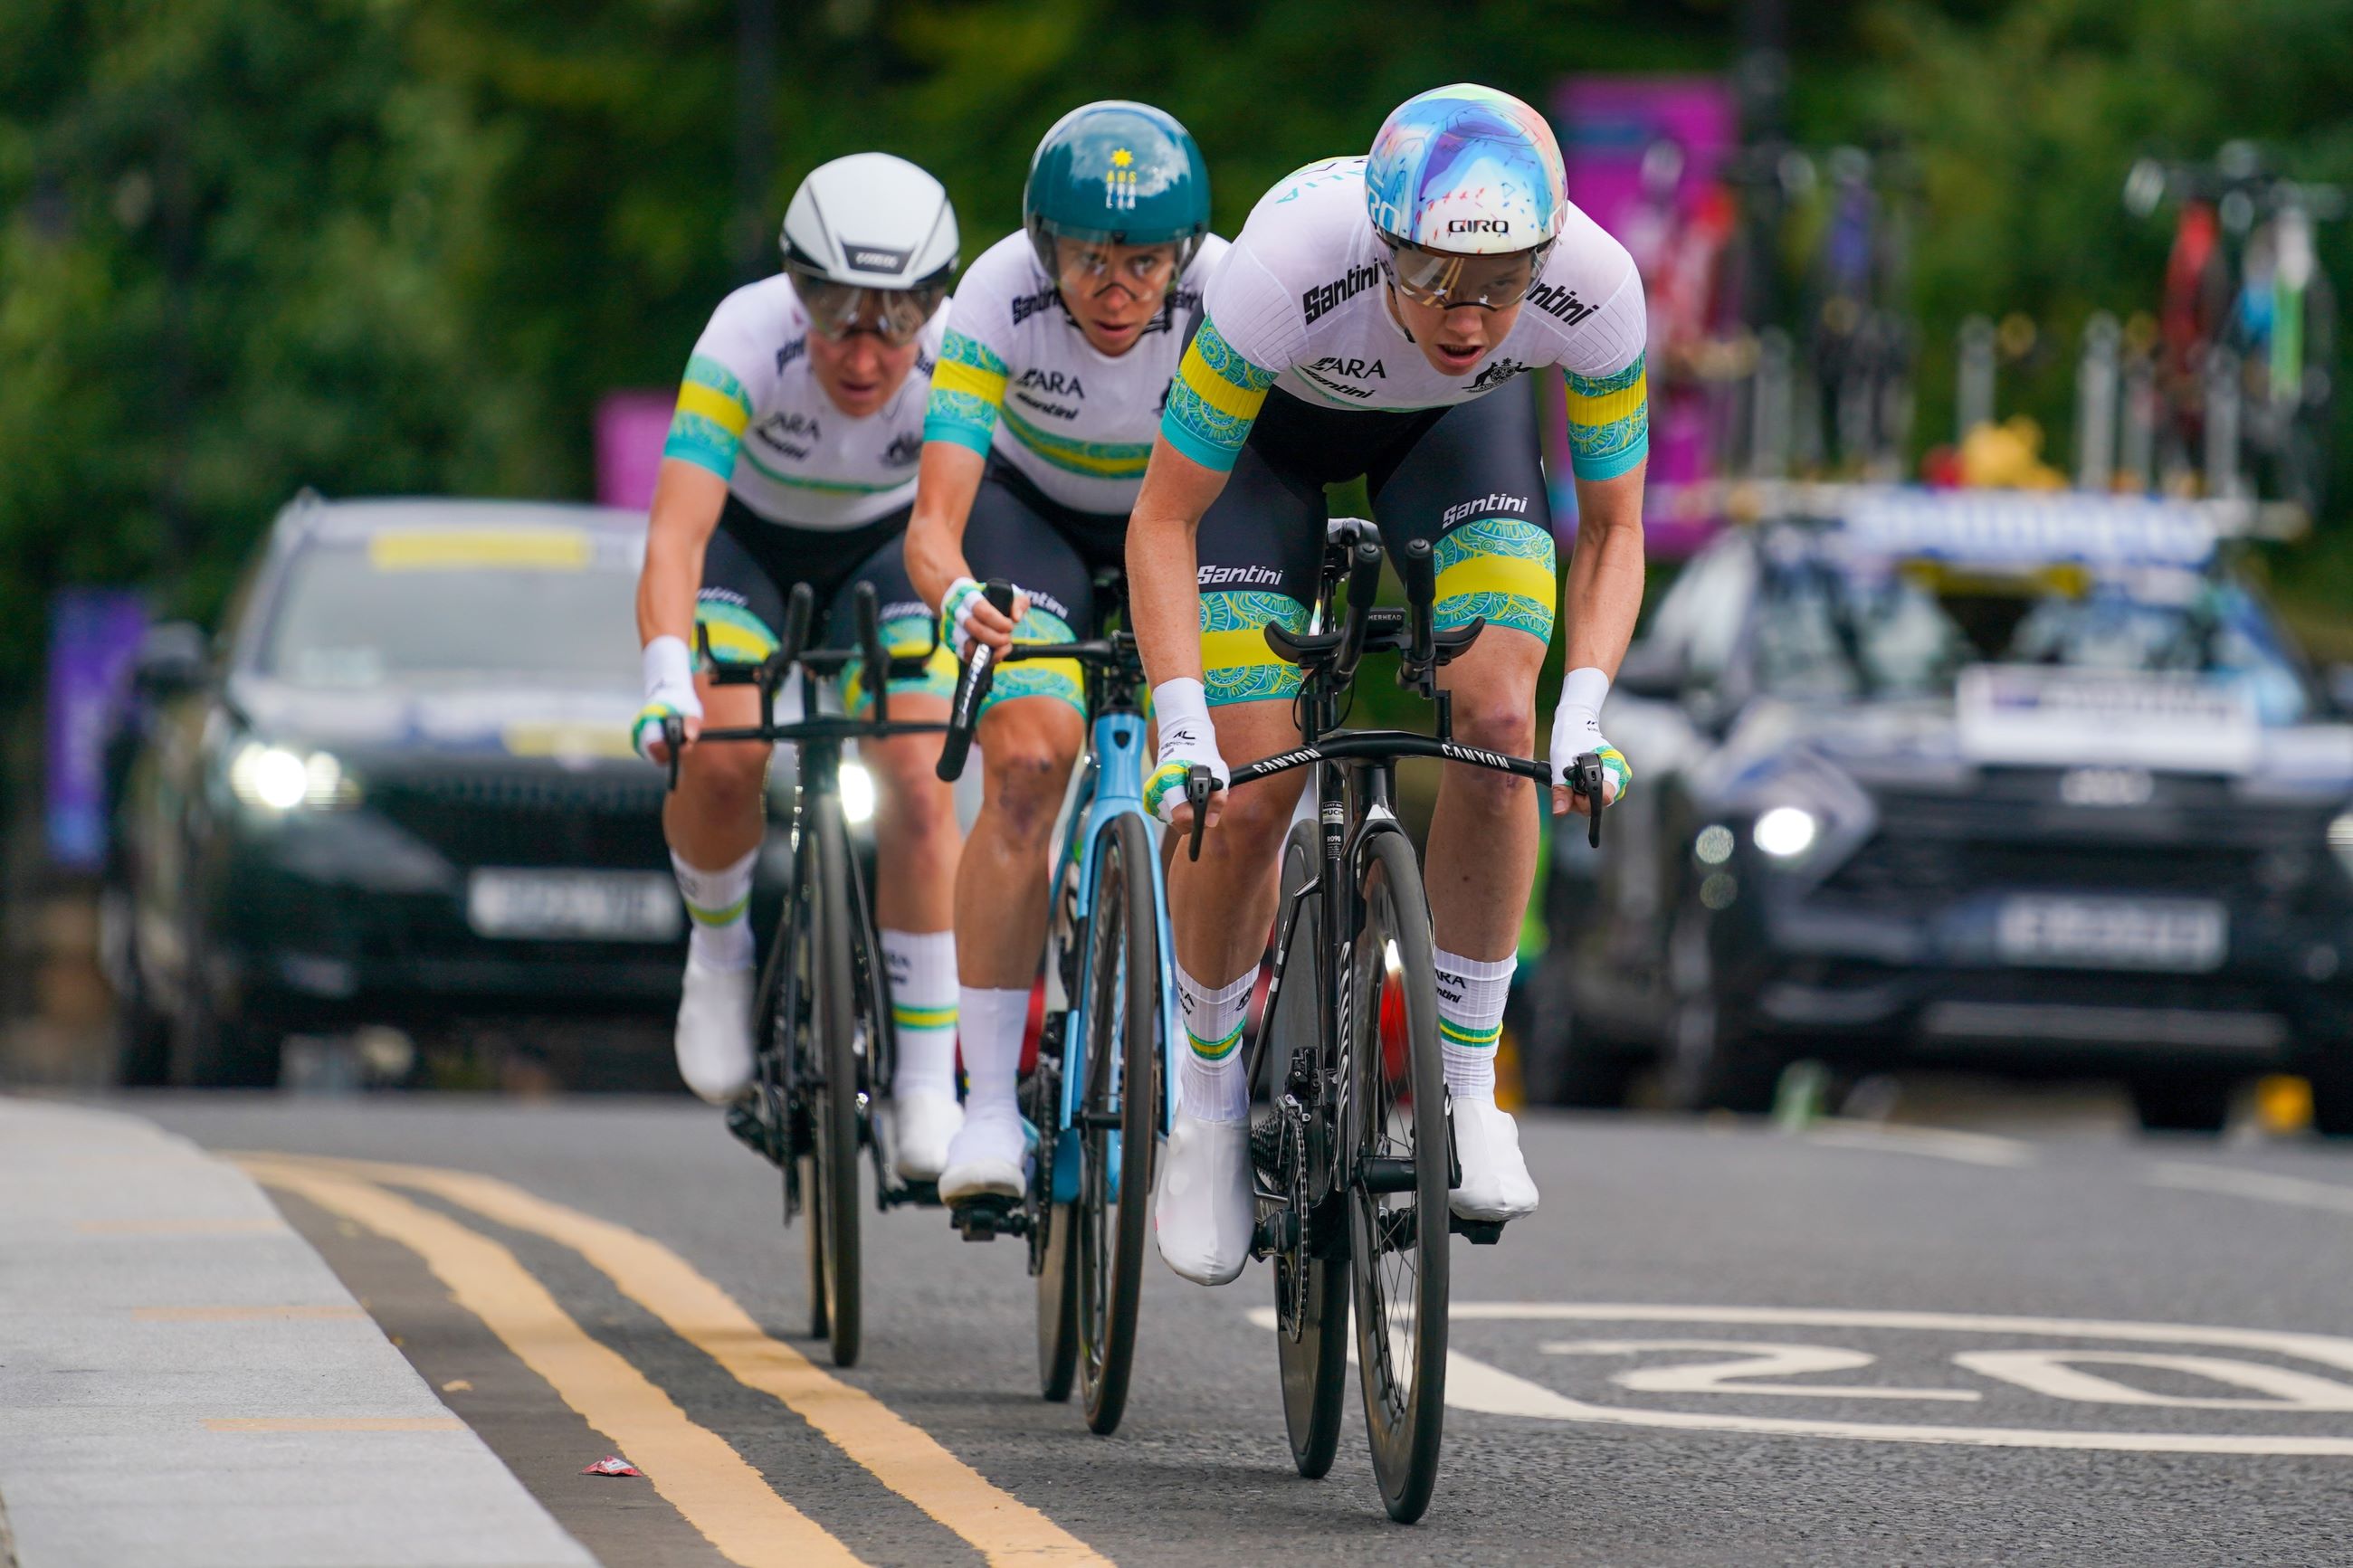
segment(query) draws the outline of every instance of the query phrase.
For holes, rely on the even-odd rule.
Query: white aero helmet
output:
[[[829,338],[871,329],[896,344],[913,340],[944,298],[958,261],[959,235],[951,202],[941,182],[913,163],[885,153],[861,153],[824,163],[803,180],[788,205],[780,237],[784,263],[814,324]]]

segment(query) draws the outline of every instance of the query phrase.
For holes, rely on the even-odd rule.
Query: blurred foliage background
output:
[[[0,0],[0,683],[21,689],[36,672],[46,594],[64,582],[154,582],[166,609],[209,614],[253,539],[292,489],[586,495],[591,488],[591,409],[608,389],[669,384],[717,297],[773,262],[773,229],[794,182],[822,158],[877,146],[932,167],[955,195],[971,257],[1014,225],[1028,153],[1048,123],[1080,100],[1129,95],[1163,104],[1192,127],[1213,163],[1220,228],[1230,232],[1268,184],[1307,158],[1361,149],[1394,102],[1433,83],[1476,78],[1543,103],[1567,72],[1727,69],[1739,54],[1743,8],[1728,0],[1489,0],[1469,7],[1419,0],[820,0],[765,7],[710,0]],[[2123,212],[2122,175],[2138,153],[2206,158],[2225,137],[2257,137],[2295,177],[2353,180],[2353,0],[1820,0],[1791,16],[1790,132],[1799,142],[1903,145],[1916,158],[1924,196],[1915,268],[1924,330],[1921,432],[1950,429],[1953,327],[1965,313],[2025,310],[2068,345],[2086,311],[2154,308],[2168,230]],[[2073,363],[2061,352],[2019,396],[2063,411]],[[2324,259],[2344,279],[2345,235],[2323,231]]]

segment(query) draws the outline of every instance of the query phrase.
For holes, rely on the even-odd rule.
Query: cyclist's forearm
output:
[[[1126,546],[1129,612],[1149,681],[1155,687],[1174,679],[1202,680],[1197,538],[1200,519],[1223,488],[1226,477],[1177,453],[1163,437],[1156,445],[1139,498],[1131,516]]]
[[[904,544],[904,562],[911,583],[926,604],[937,607],[954,582],[972,574],[963,546],[963,537],[987,462],[984,456],[953,441],[933,440],[924,445],[918,472],[918,489]]]
[[[1641,609],[1644,586],[1644,547],[1641,509],[1645,465],[1639,465],[1626,473],[1603,481],[1577,480],[1579,528],[1567,575],[1563,599],[1564,647],[1567,668],[1597,668],[1613,679],[1631,638]]]
[[[661,637],[673,637],[691,646],[695,606],[702,575],[705,548],[725,502],[727,482],[699,465],[670,458],[661,463],[649,518],[645,558],[635,604],[641,646]]]

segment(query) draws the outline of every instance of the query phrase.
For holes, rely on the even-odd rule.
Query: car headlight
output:
[[[839,769],[838,783],[845,818],[851,824],[864,824],[873,817],[876,807],[876,787],[871,774],[861,763],[845,761]]]
[[[1820,822],[1813,814],[1799,806],[1784,805],[1767,810],[1758,816],[1752,829],[1753,843],[1764,853],[1778,859],[1789,859],[1800,856],[1812,847],[1820,834]]]
[[[2353,874],[2353,810],[2337,816],[2329,823],[2327,832],[2327,845],[2348,874]]]
[[[229,764],[228,780],[232,791],[242,803],[277,815],[301,808],[334,809],[357,804],[358,787],[344,773],[338,759],[327,752],[303,752],[251,740],[237,749]]]

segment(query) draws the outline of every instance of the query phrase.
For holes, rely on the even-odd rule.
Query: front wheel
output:
[[[1081,1100],[1080,1182],[1075,1209],[1080,1382],[1089,1426],[1101,1435],[1114,1431],[1124,1414],[1133,1361],[1147,1230],[1150,1185],[1163,1094],[1159,931],[1153,881],[1156,858],[1142,818],[1122,814],[1099,838],[1093,901],[1083,942],[1082,1032],[1072,1045],[1085,1087]]]
[[[845,1367],[854,1364],[860,1353],[862,1330],[860,1266],[859,1089],[849,851],[844,826],[838,811],[815,811],[812,830],[816,879],[809,930],[810,1029],[801,1060],[815,1072],[807,1083],[812,1129],[812,1239],[834,1363]]]
[[[1352,947],[1342,1071],[1348,1084],[1349,1243],[1361,1386],[1376,1476],[1389,1516],[1411,1523],[1424,1513],[1434,1488],[1441,1447],[1448,1331],[1451,1155],[1440,1056],[1433,942],[1427,900],[1410,843],[1398,830],[1377,833],[1362,858],[1359,887],[1363,921]],[[1384,1017],[1402,1019],[1401,1038],[1385,1038]]]
[[[1297,1469],[1306,1479],[1321,1479],[1334,1463],[1340,1433],[1349,1304],[1349,1276],[1334,1237],[1323,1235],[1330,1149],[1328,1107],[1318,1103],[1296,1122],[1284,1115],[1291,1062],[1303,1058],[1321,1069],[1332,1060],[1331,1047],[1321,1036],[1319,996],[1325,991],[1321,901],[1311,896],[1299,910],[1270,1000],[1261,1077],[1273,1116],[1253,1141],[1261,1214],[1287,1211],[1296,1215],[1297,1232],[1272,1257],[1278,1353],[1287,1433]],[[1290,910],[1299,891],[1315,878],[1322,853],[1319,825],[1304,822],[1293,826],[1284,849],[1279,911]],[[1256,1161],[1262,1145],[1273,1157]]]

